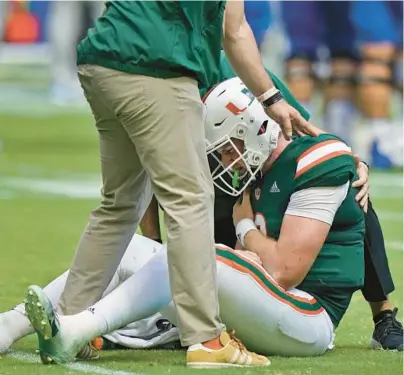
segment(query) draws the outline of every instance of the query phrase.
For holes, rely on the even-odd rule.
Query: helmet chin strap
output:
[[[247,187],[250,190],[252,190],[256,188],[257,187],[262,185],[263,181],[264,174],[263,174],[262,170],[259,170],[257,174],[255,176],[254,180],[251,181]],[[243,182],[242,180],[242,185],[245,185],[247,181],[247,177]]]

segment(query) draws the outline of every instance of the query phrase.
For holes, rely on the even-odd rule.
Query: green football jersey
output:
[[[337,137],[327,134],[316,137],[307,136],[295,139],[287,146],[265,175],[260,183],[251,193],[251,200],[256,224],[263,233],[275,239],[279,238],[283,218],[287,209],[291,195],[295,192],[306,188],[339,186],[353,180],[356,176],[355,162],[347,145]],[[362,287],[364,280],[364,214],[355,199],[357,190],[350,187],[347,196],[337,211],[325,243],[308,274],[298,288],[311,294],[321,303],[328,313],[335,326],[339,324],[350,302],[353,293]]]
[[[77,65],[88,64],[94,64],[129,73],[161,78],[189,77],[197,79],[201,87],[210,87],[218,81],[223,19],[225,7],[225,1],[107,1],[104,13],[96,21],[94,27],[89,29],[87,35],[79,44],[77,50]]]
[[[215,185],[215,209],[214,211],[215,221],[219,221],[232,216],[232,208],[237,198],[229,195],[219,189]],[[290,91],[284,82],[273,73],[266,69],[267,73],[271,78],[276,88],[280,90],[286,101],[300,113],[306,120],[310,120],[310,115],[304,107],[297,100]],[[223,50],[221,51],[219,71],[219,80],[214,84],[217,84],[230,78],[237,77],[231,66]],[[215,159],[209,156],[209,160],[211,171],[215,169],[218,164]],[[199,90],[202,98],[208,90],[207,88]],[[224,176],[227,181],[231,183],[230,177]]]

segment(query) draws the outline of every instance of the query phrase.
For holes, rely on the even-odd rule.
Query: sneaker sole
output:
[[[52,338],[56,334],[53,330],[51,321],[56,321],[56,317],[52,307],[49,306],[50,303],[47,296],[43,293],[42,289],[37,286],[30,286],[27,291],[24,302],[26,314],[32,326],[36,332],[42,339],[46,341]],[[40,356],[43,363],[48,364],[54,363],[53,359],[40,351]]]
[[[369,343],[369,347],[372,349],[379,350],[384,350],[381,344],[377,341],[372,338]]]
[[[200,362],[197,362],[193,363],[187,363],[187,367],[197,369],[213,369],[217,368],[236,367],[240,367],[249,368],[256,367],[254,368],[261,367],[268,367],[270,364],[270,362],[264,365],[265,364],[259,365],[244,365],[228,363],[212,363]]]
[[[52,318],[56,319],[53,310],[49,309],[48,303],[49,304],[47,296],[43,292],[39,287],[35,286],[30,286],[27,292],[24,300],[26,313],[35,331],[45,340],[49,340],[52,336],[52,326],[50,321]]]
[[[370,349],[383,351],[396,352],[400,352],[403,350],[398,348],[396,349],[387,349],[383,348],[381,344],[377,341],[372,338],[370,341],[369,346]]]

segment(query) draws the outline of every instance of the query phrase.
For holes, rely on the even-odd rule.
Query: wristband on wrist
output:
[[[262,94],[257,97],[258,101],[262,103],[263,102],[273,96],[280,91],[275,87],[273,87],[271,88]]]
[[[239,221],[236,226],[236,233],[238,240],[239,240],[243,247],[245,247],[244,240],[245,235],[252,230],[258,230],[253,220],[245,218]]]
[[[262,105],[265,109],[269,107],[274,104],[283,99],[283,95],[282,94],[279,90],[276,94],[271,97],[267,99],[261,103]]]

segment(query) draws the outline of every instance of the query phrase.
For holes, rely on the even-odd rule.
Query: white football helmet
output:
[[[214,157],[219,164],[212,172],[213,181],[216,187],[230,195],[237,196],[254,180],[266,161],[277,146],[280,129],[279,125],[267,116],[262,106],[239,78],[235,77],[218,84],[205,96],[204,101],[207,111],[205,127],[206,153]],[[230,166],[223,165],[220,159],[221,150],[230,144],[237,152],[239,156]],[[242,176],[238,176],[237,170],[233,167],[243,160],[246,171]],[[240,152],[231,139],[238,139],[244,141],[244,151]]]

